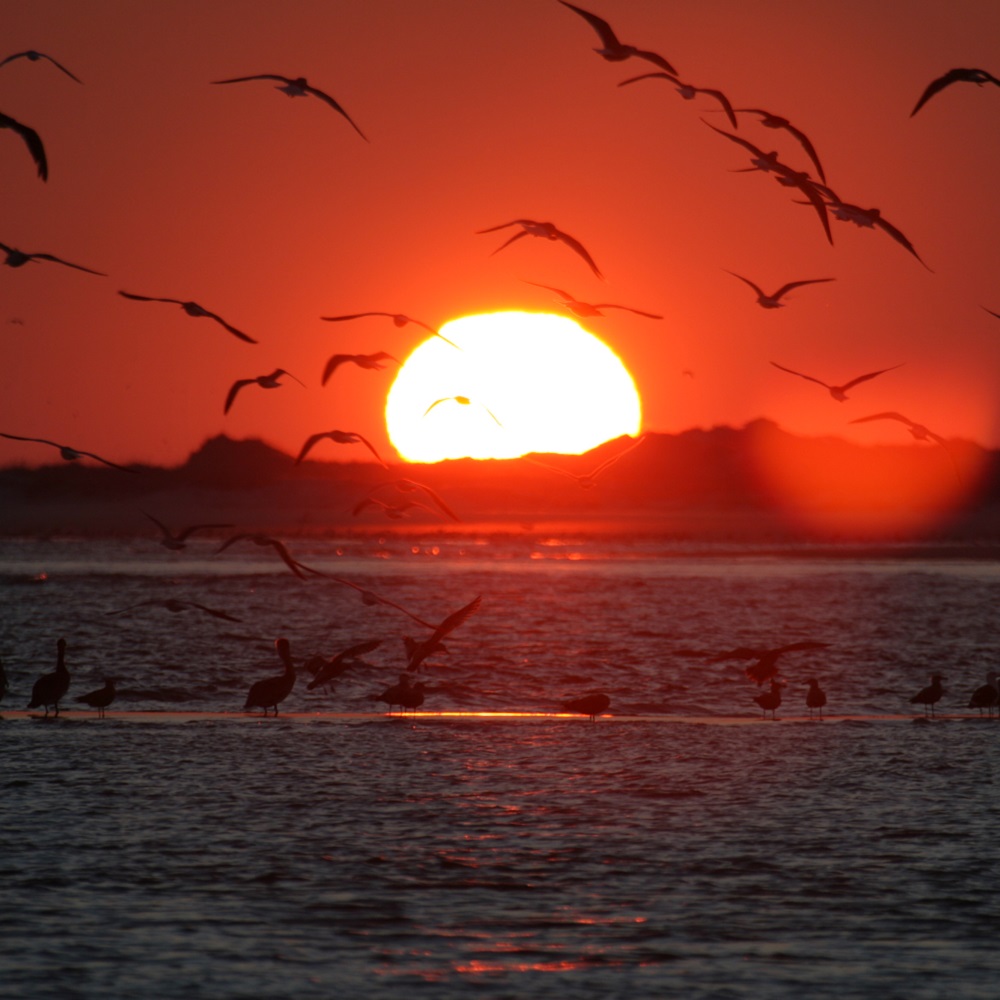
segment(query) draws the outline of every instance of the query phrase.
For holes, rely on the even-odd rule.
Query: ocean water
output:
[[[0,541],[0,652],[10,683],[0,722],[0,997],[460,997],[993,997],[996,993],[997,864],[999,723],[967,710],[968,697],[996,664],[1000,564],[927,551],[755,550],[528,534],[438,538],[287,542],[295,558],[435,623],[480,594],[483,602],[425,669],[426,702],[417,717],[390,717],[373,698],[406,666],[402,636],[429,633],[396,606],[363,603],[356,588],[325,578],[296,579],[268,550],[235,546],[218,556],[207,539],[171,554],[148,540]],[[241,712],[250,683],[281,671],[273,640],[284,635],[297,662],[374,638],[383,643],[327,690],[306,691],[306,670],[275,719]],[[712,660],[739,646],[775,647],[806,640],[827,646],[783,655],[784,701],[774,721],[763,718],[741,660]],[[23,712],[35,678],[53,668],[57,637],[66,637],[71,686],[58,721]],[[608,693],[612,708],[597,722],[556,714],[563,699],[597,690]],[[116,676],[120,695],[103,721],[72,698]],[[935,721],[908,700],[934,671],[947,677]],[[817,677],[829,697],[825,721],[806,718],[806,678]],[[169,597],[225,611],[240,622],[149,604]]]

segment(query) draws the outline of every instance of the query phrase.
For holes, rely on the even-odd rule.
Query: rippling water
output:
[[[968,717],[967,699],[996,661],[1000,565],[976,560],[862,558],[860,554],[707,552],[650,543],[504,537],[419,544],[289,542],[296,559],[374,591],[434,623],[481,593],[482,609],[447,639],[448,654],[432,660],[425,710],[550,712],[563,698],[601,688],[612,697],[611,714],[598,722],[542,716],[387,718],[369,700],[405,665],[401,634],[427,634],[408,617],[327,579],[298,580],[259,549],[213,557],[211,544],[170,555],[145,542],[0,543],[0,650],[11,684],[1,728],[0,997],[454,997],[474,994],[490,997],[991,997],[996,994],[996,765],[1000,723]],[[250,721],[239,712],[250,683],[280,671],[272,642],[287,636],[297,660],[377,637],[384,643],[327,692],[296,687],[276,719]],[[91,713],[40,723],[21,714],[35,677],[51,668],[58,636],[67,637],[72,697],[118,675],[121,695],[102,722]],[[782,658],[787,696],[776,723],[762,721],[740,661],[707,663],[709,655],[744,645],[776,646],[803,639],[828,642],[829,648]],[[948,677],[940,721],[925,724],[907,700],[935,669]],[[813,674],[827,689],[831,718],[822,723],[803,720],[805,678]],[[242,623],[150,606],[110,613],[166,596],[227,610]],[[148,711],[235,713],[188,721]]]

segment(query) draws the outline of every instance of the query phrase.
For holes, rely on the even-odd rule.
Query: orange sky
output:
[[[310,433],[335,428],[360,433],[391,456],[382,413],[392,373],[343,368],[321,389],[321,367],[334,352],[408,354],[421,333],[376,319],[329,325],[317,317],[369,310],[401,311],[435,325],[474,311],[557,308],[549,294],[519,279],[560,286],[582,300],[619,302],[666,316],[660,323],[615,310],[585,325],[615,349],[638,382],[647,430],[671,432],[769,417],[794,434],[839,434],[860,443],[907,442],[905,427],[888,421],[849,427],[848,419],[884,410],[899,410],[943,435],[1000,446],[1000,322],[982,307],[1000,311],[1000,87],[955,83],[909,117],[926,83],[955,66],[980,67],[1000,76],[1000,5],[992,0],[839,0],[834,4],[801,0],[588,0],[580,5],[608,19],[622,40],[663,54],[686,83],[723,90],[735,104],[784,115],[811,137],[837,195],[866,208],[875,206],[912,240],[931,272],[885,234],[834,221],[830,247],[815,214],[766,174],[732,172],[749,164],[747,154],[698,120],[730,128],[710,97],[685,102],[665,80],[615,86],[653,65],[606,62],[593,52],[598,36],[558,0],[316,0],[312,2],[36,2],[0,8],[1,57],[30,48],[52,55],[82,79],[82,87],[47,63],[19,59],[0,68],[0,111],[38,130],[49,152],[50,180],[41,183],[18,136],[0,130],[0,243],[56,255],[109,274],[105,279],[45,262],[0,269],[0,431],[61,441],[124,462],[178,463],[210,435],[258,436],[295,454]],[[586,245],[608,280],[603,284],[563,245],[527,238],[490,257],[508,233],[473,233],[518,217],[552,221]],[[303,76],[338,99],[369,139],[316,99],[289,100],[265,81],[212,87],[208,81],[266,72]],[[126,301],[117,290],[198,301],[261,342],[250,346],[174,306]],[[811,166],[793,139],[741,115],[739,134],[800,169]],[[820,387],[771,368],[772,361],[836,384],[868,371],[905,364],[837,403]],[[274,392],[246,391],[226,417],[221,408],[231,382],[279,367],[301,378]],[[791,293],[784,308],[764,311],[729,269],[771,290],[795,279],[836,278]],[[0,440],[0,464],[52,462],[49,450]],[[326,458],[365,460],[364,449],[350,449]]]

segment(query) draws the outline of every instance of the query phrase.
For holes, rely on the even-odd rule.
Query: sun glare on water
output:
[[[389,392],[385,411],[389,439],[405,461],[432,462],[457,458],[511,458],[534,452],[580,454],[621,435],[637,435],[641,424],[641,404],[633,379],[614,351],[570,318],[546,313],[502,312],[464,317],[445,324],[439,334],[418,346],[403,364]]]

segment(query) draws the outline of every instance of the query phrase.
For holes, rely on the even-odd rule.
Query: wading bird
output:
[[[984,83],[991,83],[1000,87],[1000,80],[985,70],[974,68],[955,68],[932,81],[926,88],[918,100],[910,116],[914,116],[927,101],[946,87],[957,82],[971,82],[981,87]]]
[[[424,700],[425,686],[420,682],[413,684],[408,674],[400,674],[398,683],[385,688],[380,694],[370,696],[372,701],[381,701],[387,703],[390,715],[394,706],[398,706],[403,710],[409,708],[414,710],[422,704]]]
[[[41,260],[54,262],[98,276],[108,276],[102,272],[69,262],[63,259],[48,253],[28,253],[1,243],[0,248],[6,255],[4,265],[14,268],[18,268],[32,261]]]
[[[578,698],[562,701],[562,711],[590,716],[591,721],[596,721],[596,717],[606,711],[610,705],[610,697],[604,693],[593,693]]]
[[[724,93],[716,89],[698,87],[682,82],[675,76],[667,72],[651,72],[627,79],[618,84],[619,87],[627,85],[643,79],[658,78],[666,79],[674,85],[680,96],[686,100],[693,100],[700,92],[714,98],[719,102],[734,128],[738,128],[738,123],[731,103]]]
[[[521,279],[528,283],[546,289],[555,293],[559,296],[563,305],[577,316],[602,316],[602,309],[612,308],[625,310],[652,319],[663,319],[662,315],[647,312],[627,306],[610,303],[589,303],[576,299],[567,292],[556,287]]]
[[[151,297],[127,292],[119,290],[119,295],[132,300],[178,304],[187,315],[198,318],[209,318],[213,320],[237,338],[251,344],[256,344],[257,341],[228,323],[215,313],[205,309],[196,302],[164,297]]]
[[[38,133],[32,128],[21,123],[8,115],[0,113],[0,129],[8,129],[18,134],[25,143],[37,169],[38,176],[45,182],[48,178],[48,166],[44,146]]]
[[[935,673],[930,678],[931,683],[909,699],[910,704],[923,704],[925,714],[934,715],[934,706],[942,697],[944,690],[941,683],[944,679],[942,675]]]
[[[290,653],[289,641],[283,637],[275,640],[275,648],[284,666],[284,670],[282,674],[257,681],[250,688],[244,706],[244,711],[259,707],[263,709],[264,716],[268,715],[268,709],[273,707],[275,718],[278,714],[278,705],[288,697],[294,686],[296,678],[296,672]]]
[[[33,686],[31,699],[27,706],[28,709],[44,707],[47,719],[49,706],[53,706],[55,716],[59,716],[59,702],[65,695],[68,689],[70,681],[70,675],[65,663],[66,642],[64,638],[60,638],[57,643],[57,664],[54,672],[45,674],[38,678]]]
[[[320,441],[324,439],[329,439],[335,443],[342,444],[363,444],[384,468],[389,468],[388,464],[382,459],[372,444],[360,434],[338,430],[333,430],[325,432],[319,432],[308,437],[295,461],[296,465],[301,463],[313,447]]]
[[[772,361],[772,365],[780,370],[818,384],[827,389],[834,400],[842,402],[847,400],[847,391],[855,386],[885,373],[903,366],[898,365],[859,376],[842,385],[830,385],[817,378],[789,369]]]
[[[162,537],[159,539],[159,543],[166,548],[173,551],[179,551],[185,548],[187,539],[195,532],[203,530],[232,528],[233,524],[197,524],[188,526],[175,533],[170,530],[164,523],[149,513],[142,511],[142,513],[160,529]]]
[[[593,259],[581,243],[573,237],[560,230],[552,222],[543,222],[527,219],[516,219],[507,223],[476,231],[476,234],[484,234],[517,225],[522,226],[522,231],[511,237],[493,251],[491,257],[517,240],[529,235],[554,241],[561,241],[575,252],[587,263],[598,278],[605,280]]]
[[[637,48],[633,45],[620,42],[609,23],[596,15],[563,0],[559,0],[562,4],[572,10],[588,22],[598,34],[602,47],[594,50],[608,62],[620,62],[632,57],[640,58],[653,63],[672,75],[677,71],[665,58],[654,52]]]
[[[785,685],[779,680],[773,678],[770,682],[770,689],[755,696],[753,699],[762,709],[762,717],[766,718],[767,711],[771,712],[772,720],[775,720],[775,712],[782,702],[781,693],[781,688]]]
[[[106,708],[115,700],[117,692],[115,686],[117,678],[103,678],[104,682],[103,687],[74,698],[76,702],[85,704],[90,707],[98,709],[98,718],[104,718]]]
[[[806,696],[806,704],[809,710],[809,715],[811,719],[816,710],[819,714],[819,718],[823,718],[823,709],[826,704],[827,698],[825,693],[820,687],[818,681],[814,678],[808,678],[808,689]]]
[[[0,67],[20,58],[25,58],[33,63],[44,59],[51,63],[68,76],[78,83],[83,82],[54,58],[36,50],[27,50],[9,56],[0,61]]]
[[[363,369],[370,370],[383,370],[386,366],[381,362],[389,360],[401,364],[395,357],[383,351],[367,355],[361,354],[335,354],[327,362],[324,368],[321,379],[321,385],[325,386],[326,383],[340,365],[347,363],[352,363]]]
[[[0,432],[0,437],[27,442],[41,443],[57,448],[62,458],[67,461],[74,461],[86,456],[113,468],[135,474],[138,470],[122,466],[108,460],[94,453],[80,450],[45,439],[18,436]]]
[[[224,414],[228,413],[239,391],[246,386],[255,384],[264,389],[274,389],[281,386],[280,378],[286,375],[305,387],[303,383],[284,369],[278,368],[269,374],[235,381],[228,392],[224,407]]]
[[[773,293],[769,295],[763,292],[759,286],[749,279],[729,270],[726,272],[739,279],[753,289],[757,296],[757,301],[760,306],[767,309],[776,309],[785,305],[780,300],[783,296],[794,288],[815,283],[822,283],[836,280],[832,278],[799,280],[786,283]]]

